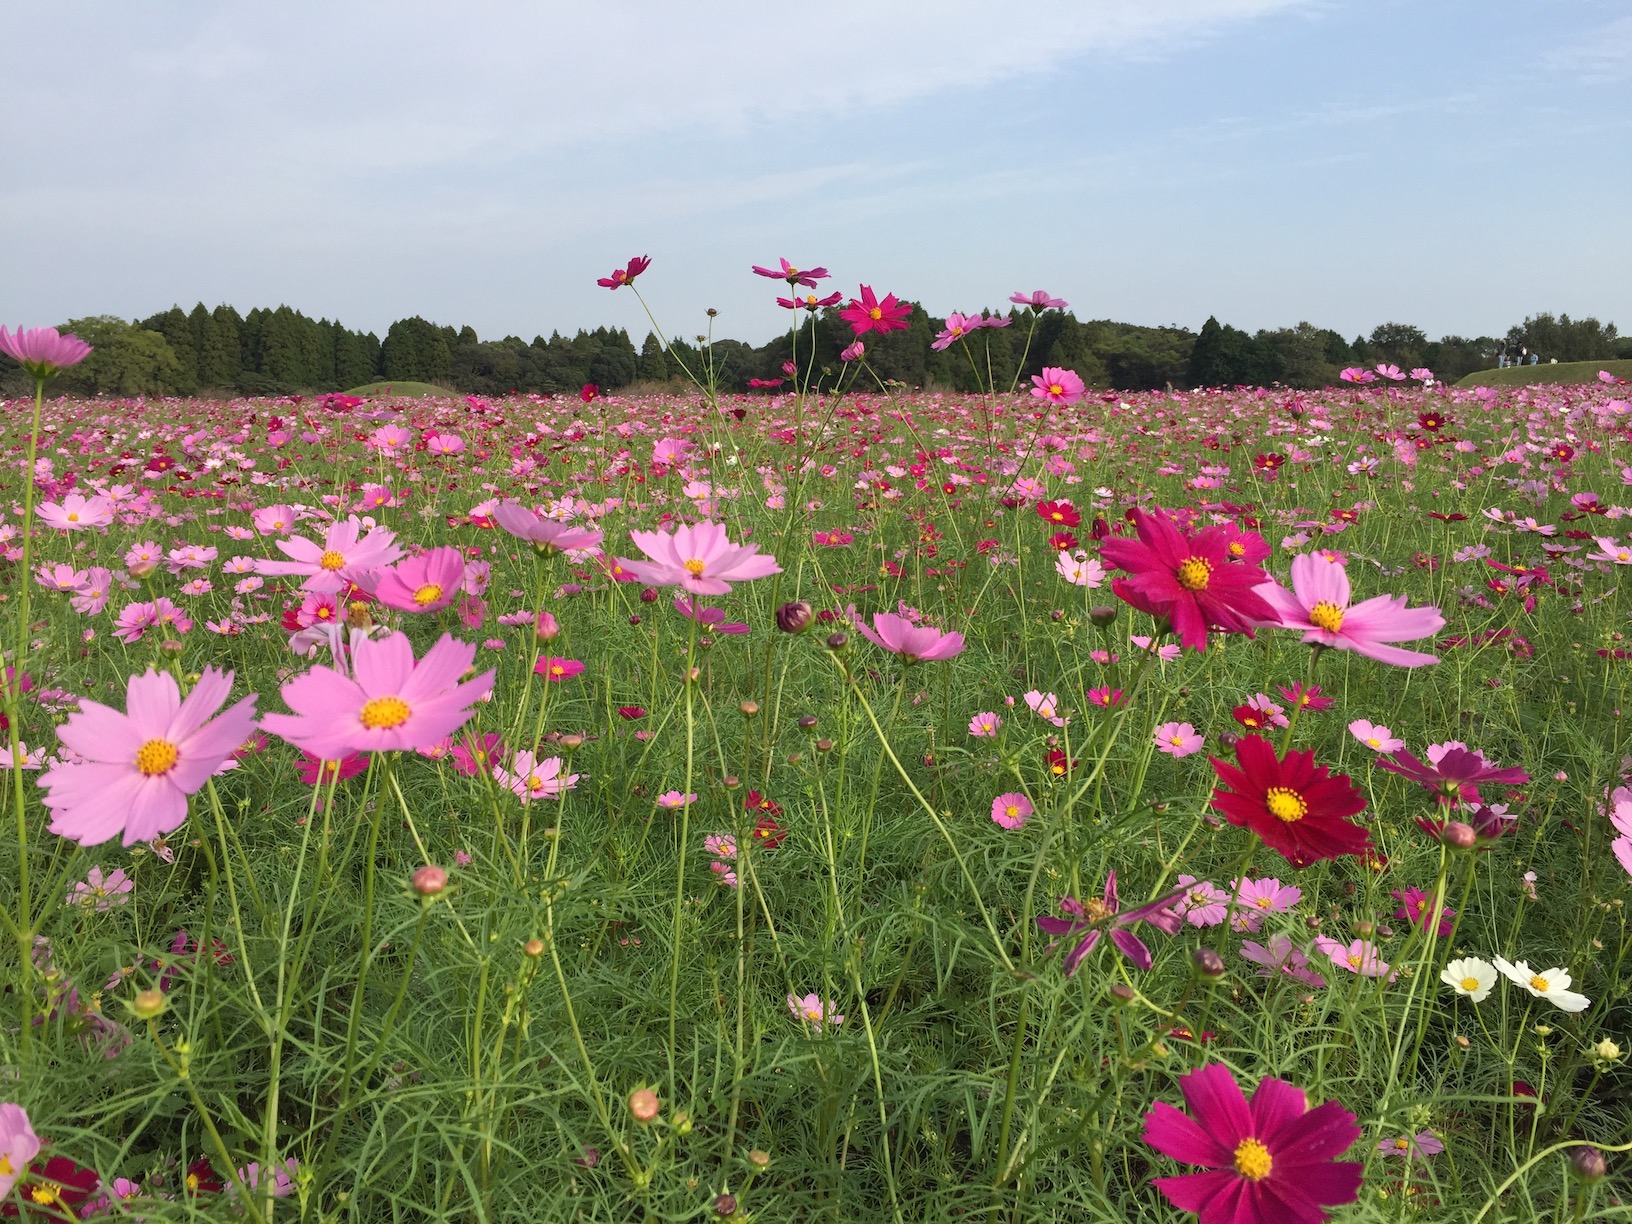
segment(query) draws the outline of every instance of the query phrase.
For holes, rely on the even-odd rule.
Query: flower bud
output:
[[[412,887],[421,897],[434,897],[443,892],[447,885],[448,875],[445,869],[437,865],[427,864],[416,870],[412,877]]]
[[[628,622],[632,627],[640,625],[641,621],[641,617],[637,614],[631,614],[628,618]]]
[[[758,1148],[750,1150],[747,1156],[748,1162],[757,1169],[762,1171],[770,1166],[771,1160],[770,1153]]]
[[[1582,1180],[1589,1183],[1601,1180],[1607,1173],[1607,1163],[1602,1153],[1595,1147],[1589,1145],[1573,1149],[1570,1158],[1570,1163],[1575,1174]]]
[[[570,752],[582,747],[585,742],[585,738],[582,734],[574,733],[562,734],[558,742],[563,749]]]
[[[648,1124],[658,1117],[661,1107],[659,1099],[653,1090],[642,1088],[632,1092],[628,1099],[628,1109],[636,1121],[643,1125]]]
[[[639,596],[641,602],[648,604],[655,603],[658,598],[658,593],[656,589],[648,587],[642,589]]]
[[[1089,609],[1088,615],[1091,623],[1100,628],[1107,627],[1116,619],[1117,609],[1114,605],[1095,605]]]
[[[1351,933],[1361,939],[1370,939],[1376,932],[1376,925],[1371,921],[1363,919],[1357,919],[1350,924]]]
[[[734,1195],[723,1193],[716,1197],[713,1207],[714,1213],[718,1216],[723,1218],[732,1216],[737,1211],[737,1201]]]
[[[1461,850],[1472,850],[1478,841],[1476,831],[1468,824],[1458,821],[1450,821],[1444,827],[1441,834],[1442,843],[1454,849]]]
[[[523,953],[530,959],[537,959],[547,949],[541,938],[534,937],[528,940],[523,946]]]
[[[1130,987],[1123,983],[1113,983],[1109,990],[1113,1004],[1120,1006],[1126,1006],[1134,1002],[1137,997],[1136,992]]]
[[[539,641],[552,641],[559,636],[561,630],[558,622],[550,611],[540,611],[537,616],[535,626],[535,634]]]
[[[800,634],[806,632],[814,620],[814,611],[811,604],[805,601],[793,601],[782,605],[775,611],[775,623],[780,631],[791,634]]]
[[[1211,948],[1201,947],[1196,949],[1191,958],[1192,966],[1197,975],[1205,980],[1216,981],[1226,974],[1226,965],[1220,954]]]
[[[818,721],[816,717],[812,715],[805,715],[799,717],[796,721],[798,727],[802,730],[809,730],[815,727]]]
[[[151,1019],[162,1013],[166,1007],[166,998],[160,990],[148,989],[136,993],[131,1005],[132,1010],[137,1017],[144,1020]]]
[[[828,636],[826,643],[828,649],[835,652],[842,651],[847,647],[849,640],[847,635],[842,632],[836,632]]]
[[[723,778],[722,783],[725,789],[732,791],[740,789],[741,783],[740,778],[734,775],[728,775]]]
[[[1608,1038],[1603,1038],[1592,1047],[1595,1058],[1605,1063],[1619,1062],[1623,1053],[1617,1043]]]
[[[833,740],[822,738],[815,741],[814,747],[816,751],[825,753],[830,752],[834,746]]]
[[[745,700],[739,704],[739,709],[743,716],[750,718],[756,716],[759,712],[760,708],[757,702],[750,700]]]

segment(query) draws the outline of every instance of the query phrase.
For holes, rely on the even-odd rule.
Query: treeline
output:
[[[603,327],[566,336],[481,340],[473,328],[436,325],[416,316],[394,322],[383,339],[282,306],[240,314],[229,305],[175,307],[134,323],[110,316],[71,320],[61,326],[96,346],[90,359],[62,376],[56,389],[81,394],[273,395],[344,390],[379,381],[430,383],[473,394],[575,393],[590,382],[605,390],[698,381],[728,392],[786,382],[785,364],[836,370],[854,335],[835,308],[803,316],[799,328],[758,346],[728,339],[663,342],[648,333],[638,351],[626,330]],[[1030,314],[1012,309],[1005,328],[985,328],[942,351],[932,346],[944,323],[913,303],[907,329],[865,336],[868,363],[879,377],[912,386],[964,390],[1021,385],[1046,365],[1074,369],[1092,388],[1130,390],[1245,384],[1313,388],[1336,384],[1344,367],[1392,363],[1407,371],[1426,366],[1445,382],[1496,364],[1497,338],[1429,337],[1416,326],[1388,322],[1353,340],[1311,324],[1250,333],[1209,318],[1198,333],[1179,327],[1149,327],[1047,311],[1032,325]],[[1618,336],[1615,325],[1542,312],[1509,329],[1507,343],[1558,361],[1632,358],[1632,338]],[[0,356],[0,382],[15,393],[25,381],[14,362]]]

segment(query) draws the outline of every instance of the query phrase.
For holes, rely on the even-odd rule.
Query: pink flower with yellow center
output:
[[[300,536],[276,539],[275,544],[291,561],[262,559],[256,562],[256,572],[264,576],[304,576],[303,589],[321,594],[343,591],[356,573],[392,565],[404,552],[395,542],[395,534],[381,526],[364,530],[364,523],[354,515],[344,520],[330,524],[322,546]]]
[[[1271,581],[1255,587],[1255,592],[1274,609],[1275,617],[1262,622],[1267,625],[1303,631],[1303,642],[1357,653],[1396,666],[1415,667],[1438,662],[1437,656],[1403,649],[1388,644],[1430,636],[1444,626],[1444,618],[1436,607],[1407,608],[1405,596],[1377,596],[1350,607],[1351,589],[1344,564],[1306,553],[1294,559],[1291,567],[1292,591],[1288,591]]]
[[[430,613],[449,606],[460,593],[465,573],[465,561],[458,547],[442,546],[400,561],[393,567],[363,578],[359,583],[366,588],[371,586],[374,597],[386,606],[413,613]]]
[[[732,581],[744,581],[778,574],[782,571],[773,557],[760,555],[756,547],[731,545],[723,524],[704,522],[679,527],[671,533],[630,531],[631,540],[649,557],[650,561],[623,561],[622,566],[639,580],[654,586],[680,586],[695,595],[717,595],[729,593]]]
[[[184,700],[173,675],[151,671],[127,680],[127,713],[87,699],[57,732],[60,742],[80,757],[73,763],[57,763],[38,780],[52,815],[49,830],[86,846],[100,844],[121,833],[124,847],[171,833],[187,820],[187,797],[202,788],[211,775],[231,762],[232,754],[254,730],[256,698],[253,694],[218,714],[232,687],[233,674],[207,667]]]

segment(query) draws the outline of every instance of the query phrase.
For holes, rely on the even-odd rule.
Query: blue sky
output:
[[[933,315],[1002,303],[1011,291],[1041,288],[1070,300],[1078,316],[1198,327],[1209,314],[1250,330],[1309,321],[1354,335],[1387,320],[1416,323],[1432,335],[1497,333],[1537,310],[1596,316],[1632,331],[1632,5],[1623,0],[1088,0],[1013,3],[617,3],[144,3],[14,0],[6,6],[8,65],[0,90],[0,213],[14,236],[0,288],[0,317],[30,326],[98,312],[140,317],[173,304],[287,305],[378,332],[411,313],[498,338],[609,324],[641,337],[649,325],[632,295],[593,284],[636,253],[653,257],[639,286],[665,330],[690,336],[717,307],[716,333],[762,342],[789,322],[750,264],[824,264],[848,295],[862,283],[922,301]]]

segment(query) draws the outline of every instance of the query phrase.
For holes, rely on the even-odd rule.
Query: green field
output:
[[[343,394],[366,398],[375,398],[387,396],[406,398],[458,398],[458,392],[429,383],[413,381],[377,381],[347,390]]]
[[[1598,360],[1514,367],[1484,370],[1464,377],[1456,385],[1460,387],[1487,386],[1507,387],[1543,384],[1573,384],[1598,382],[1598,373],[1605,370],[1622,378],[1632,378],[1632,360]]]

